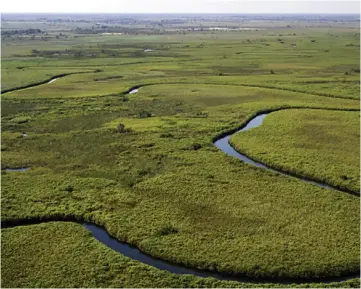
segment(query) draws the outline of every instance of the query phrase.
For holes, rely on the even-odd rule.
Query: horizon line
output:
[[[243,15],[247,14],[278,15],[288,14],[295,15],[326,15],[324,14],[331,15],[360,15],[360,13],[338,12],[339,13],[331,12],[325,12],[321,13],[317,12],[307,12],[302,13],[292,12],[80,12],[74,11],[76,12],[0,12],[0,15],[7,14],[64,14],[214,14],[212,15],[221,14],[239,14]]]

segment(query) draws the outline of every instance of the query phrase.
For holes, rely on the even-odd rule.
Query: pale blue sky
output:
[[[58,13],[65,12],[98,13],[315,13],[319,14],[326,13],[360,13],[360,1],[293,1],[289,0],[277,1],[270,1],[266,0],[260,1],[234,0],[180,0],[176,1],[172,0],[86,0],[82,1],[72,0],[53,1],[47,0],[2,0],[0,6],[0,12],[49,12]]]

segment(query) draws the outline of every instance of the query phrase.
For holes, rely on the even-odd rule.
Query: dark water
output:
[[[248,282],[255,282],[255,280],[245,277],[231,276],[223,275],[215,272],[211,272],[194,269],[175,264],[155,258],[147,254],[140,251],[139,249],[124,242],[119,241],[109,235],[106,230],[93,224],[85,223],[84,225],[93,235],[97,240],[114,250],[130,258],[144,263],[161,270],[165,270],[172,273],[179,274],[189,274],[201,277],[212,277],[223,280],[234,280]],[[263,280],[256,280],[256,282],[261,283],[267,283]]]
[[[25,171],[29,169],[28,167],[23,167],[25,168],[5,168],[5,171],[10,172],[20,172]]]
[[[359,277],[357,273],[349,276],[337,277],[330,277],[323,279],[298,280],[286,279],[277,280],[271,279],[259,279],[240,276],[236,276],[228,274],[224,274],[202,270],[195,269],[186,267],[158,259],[140,251],[139,249],[124,242],[119,241],[109,235],[106,230],[94,224],[88,223],[84,223],[85,228],[90,231],[97,240],[112,249],[134,260],[136,260],[161,270],[165,270],[171,273],[180,274],[188,274],[200,277],[212,277],[221,280],[230,280],[242,282],[263,284],[268,283],[280,283],[285,284],[314,282],[323,282],[325,283],[341,281]]]
[[[228,155],[232,156],[251,165],[275,172],[285,175],[295,177],[309,183],[325,188],[329,189],[333,189],[340,190],[328,185],[324,184],[302,177],[296,176],[292,174],[271,168],[266,165],[251,159],[245,155],[237,151],[230,145],[229,140],[233,133],[218,140],[213,144],[218,148]],[[262,124],[265,118],[269,113],[265,113],[257,116],[250,120],[245,127],[237,131],[236,133],[247,131],[250,129],[258,127]]]

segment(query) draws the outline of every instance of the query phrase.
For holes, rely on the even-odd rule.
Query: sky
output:
[[[53,13],[313,13],[317,14],[334,13],[347,13],[360,14],[360,1],[329,1],[315,0],[311,1],[307,0],[301,1],[283,0],[279,1],[265,0],[256,0],[252,1],[246,0],[151,0],[85,0],[81,1],[75,0],[63,0],[59,1],[41,0],[2,0],[0,6],[0,13],[10,12],[25,13],[44,13],[48,12]]]

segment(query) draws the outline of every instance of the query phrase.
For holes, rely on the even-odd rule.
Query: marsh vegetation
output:
[[[358,287],[359,279],[351,278],[359,272],[359,197],[323,188],[240,162],[217,149],[213,143],[216,138],[238,128],[259,112],[287,107],[296,109],[274,112],[266,118],[263,126],[232,137],[232,144],[241,151],[265,163],[357,192],[359,188],[359,24],[354,18],[342,18],[337,21],[309,19],[307,28],[303,19],[261,19],[248,30],[252,22],[246,18],[242,23],[233,19],[197,19],[191,26],[188,20],[177,24],[168,19],[147,19],[142,22],[135,15],[131,26],[114,19],[101,20],[77,18],[74,22],[47,20],[43,23],[32,19],[26,29],[41,29],[30,34],[24,30],[24,24],[5,14],[2,27],[7,33],[2,40],[2,90],[7,92],[2,94],[2,221],[46,220],[50,218],[89,221],[106,228],[112,236],[136,246],[147,254],[188,267],[256,278],[269,278],[274,283],[256,284],[172,274],[124,257],[98,242],[80,224],[56,222],[2,229],[2,287],[343,287]],[[326,283],[322,281],[343,275],[345,281]],[[283,279],[303,280],[297,284],[281,284]],[[5,168],[26,168],[31,169],[21,172],[8,172]],[[236,30],[208,29],[227,26]],[[60,75],[64,76],[51,83],[46,82]],[[163,28],[154,25],[163,20]],[[149,46],[154,51],[144,52]],[[318,282],[306,282],[316,278]]]

